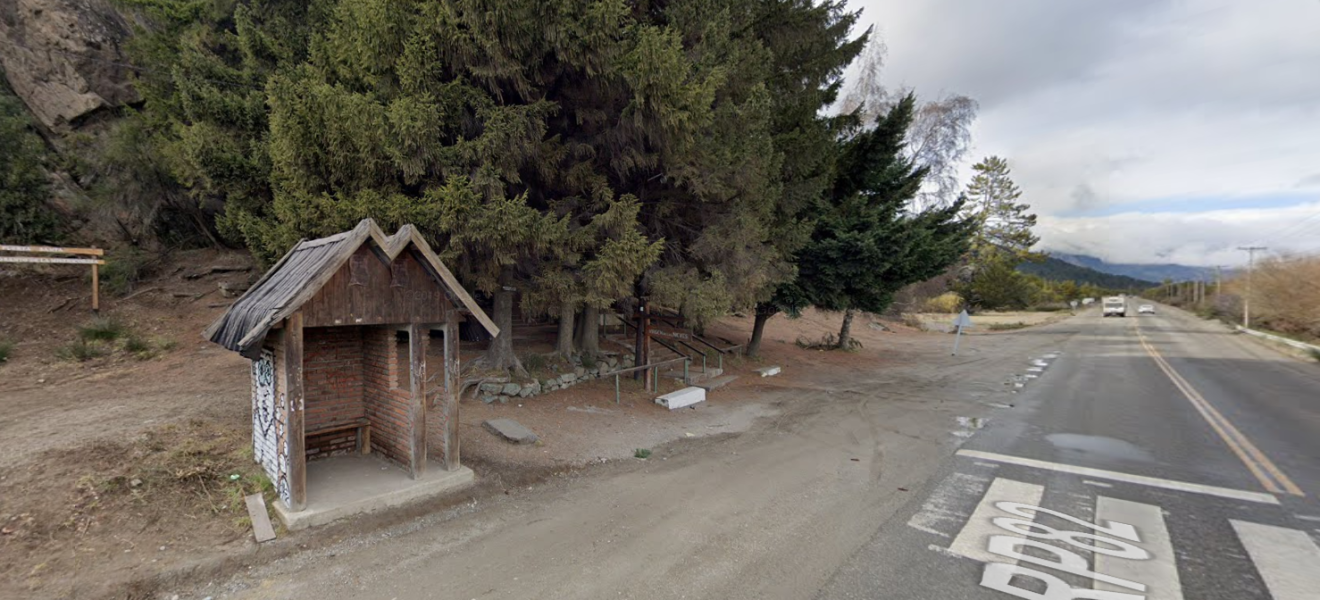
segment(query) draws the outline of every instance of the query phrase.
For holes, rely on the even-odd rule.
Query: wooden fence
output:
[[[99,266],[106,264],[102,257],[105,251],[95,248],[71,248],[43,246],[0,245],[0,252],[35,255],[69,255],[67,256],[16,256],[0,255],[0,263],[49,264],[82,264],[91,266],[92,282],[92,291],[91,302],[93,311],[99,311]]]

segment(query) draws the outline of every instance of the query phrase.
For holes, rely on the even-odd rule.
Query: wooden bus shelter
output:
[[[427,469],[428,454],[450,472],[459,469],[458,410],[458,322],[469,315],[494,336],[498,329],[410,224],[389,237],[369,218],[351,230],[321,239],[301,241],[204,332],[204,337],[252,360],[253,454],[274,483],[282,501],[291,511],[302,511],[307,504],[306,461],[350,452],[377,453],[403,466],[415,479]],[[443,373],[428,379],[426,357],[432,332],[443,335]]]

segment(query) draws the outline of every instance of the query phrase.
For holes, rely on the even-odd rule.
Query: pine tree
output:
[[[973,166],[975,174],[966,191],[967,211],[978,220],[977,231],[973,241],[973,251],[978,257],[993,252],[1006,252],[1020,261],[1034,256],[1029,249],[1040,240],[1032,231],[1037,221],[1036,215],[1029,213],[1030,205],[1018,202],[1022,193],[1011,178],[1008,163],[1005,159],[992,155]]]
[[[926,169],[917,167],[904,154],[904,140],[916,99],[910,93],[877,122],[873,129],[862,131],[842,142],[832,189],[820,207],[811,241],[798,254],[799,275],[786,296],[825,310],[844,312],[844,320],[835,347],[847,349],[852,345],[850,329],[855,311],[881,312],[891,304],[895,293],[905,285],[933,277],[955,262],[965,252],[973,223],[958,216],[963,207],[960,202],[910,215],[905,208],[921,188]]]
[[[855,121],[854,114],[828,115],[824,113],[838,98],[843,72],[867,43],[870,31],[850,41],[849,36],[858,16],[858,12],[848,12],[842,1],[787,0],[759,3],[760,13],[755,21],[755,32],[773,56],[768,84],[774,103],[771,129],[775,149],[784,156],[778,176],[782,192],[774,209],[770,230],[775,250],[784,261],[793,264],[797,251],[809,241],[814,224],[809,214],[829,188],[838,138],[845,127]],[[792,310],[803,303],[783,295],[794,289],[784,284],[797,274],[793,271],[785,282],[776,282],[761,291],[755,309],[752,336],[747,348],[748,355],[757,355],[765,325],[771,317],[785,309]]]

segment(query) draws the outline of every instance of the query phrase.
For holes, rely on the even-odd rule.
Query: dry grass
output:
[[[1253,322],[1266,329],[1309,341],[1320,340],[1320,256],[1286,256],[1268,259],[1257,264],[1252,280],[1251,306]],[[1245,282],[1239,281],[1235,287],[1245,288]]]

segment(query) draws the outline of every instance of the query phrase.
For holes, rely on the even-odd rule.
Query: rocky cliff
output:
[[[139,99],[130,82],[131,71],[121,46],[132,32],[131,24],[104,0],[0,0],[0,66],[11,87],[44,126],[55,131],[68,130],[82,118],[101,109],[132,103]]]

